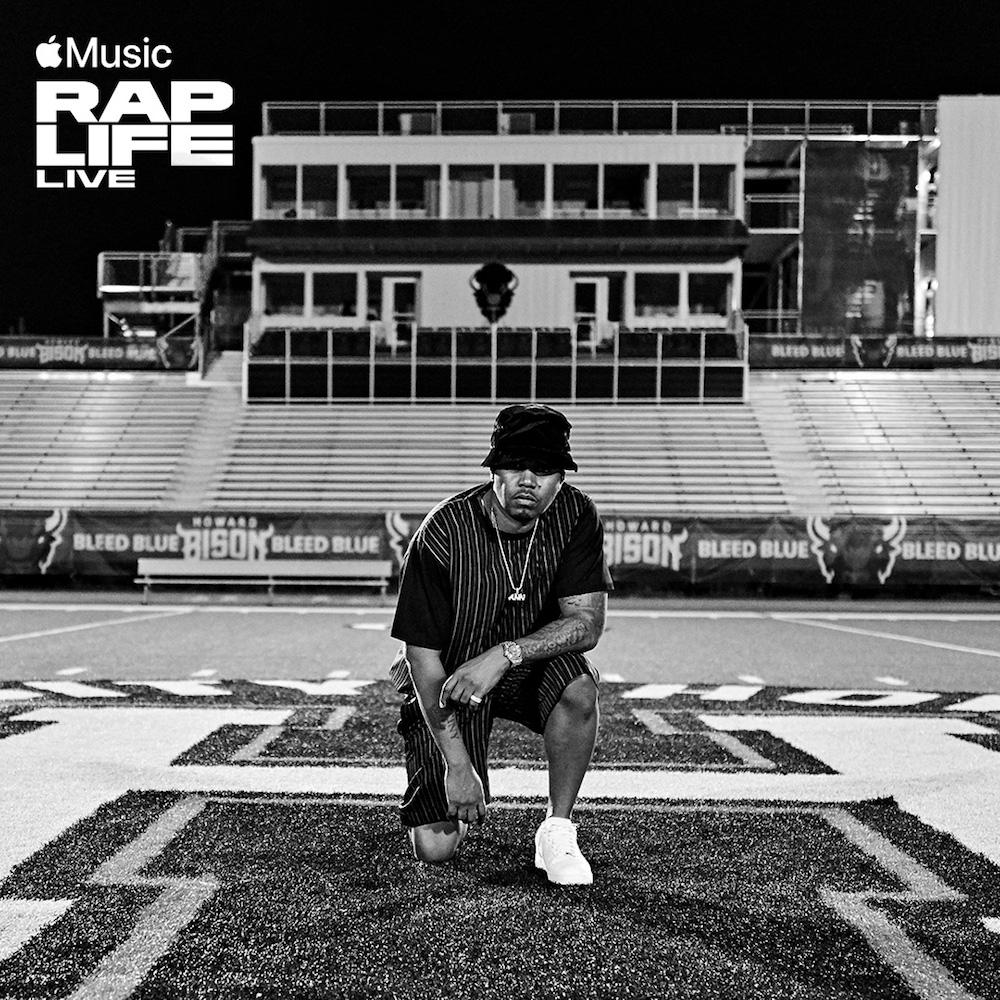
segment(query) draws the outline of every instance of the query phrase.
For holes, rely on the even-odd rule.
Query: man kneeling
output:
[[[565,481],[566,470],[577,470],[569,449],[570,424],[563,414],[542,404],[516,404],[499,412],[485,465],[492,480],[443,501],[425,519],[411,541],[403,567],[392,635],[405,643],[392,668],[393,680],[406,696],[398,728],[404,740],[409,783],[400,812],[418,859],[432,863],[452,859],[472,823],[482,823],[490,799],[486,758],[494,718],[509,719],[543,735],[549,770],[549,808],[535,836],[535,863],[554,884],[590,884],[593,879],[590,865],[579,849],[571,812],[593,753],[598,723],[598,674],[583,654],[594,647],[603,632],[610,578],[603,551],[603,528],[591,499]]]

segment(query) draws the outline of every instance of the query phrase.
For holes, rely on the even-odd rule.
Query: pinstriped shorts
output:
[[[573,653],[513,668],[507,672],[494,690],[486,697],[478,710],[456,709],[455,717],[473,765],[483,783],[487,804],[490,800],[487,761],[490,736],[494,718],[501,718],[520,724],[537,733],[543,733],[547,720],[569,684],[581,675],[589,675],[597,684],[600,675],[583,654]],[[423,718],[416,696],[410,693],[401,707],[401,716],[397,728],[404,740],[408,785],[400,809],[401,822],[409,827],[448,821],[448,807],[444,784],[444,760]]]

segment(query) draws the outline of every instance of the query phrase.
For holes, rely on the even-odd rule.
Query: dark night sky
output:
[[[100,330],[95,291],[98,250],[154,250],[167,218],[179,225],[202,226],[214,219],[250,216],[250,140],[258,131],[263,100],[487,99],[935,99],[942,93],[1000,93],[1000,21],[994,3],[966,2],[927,7],[912,3],[700,2],[627,0],[603,5],[525,3],[393,5],[334,1],[317,17],[306,4],[178,0],[83,3],[60,0],[8,0],[0,73],[0,123],[3,127],[0,298],[0,333],[23,316],[31,334],[95,335]],[[36,191],[34,184],[34,92],[37,79],[88,79],[108,92],[119,79],[224,80],[235,87],[235,108],[223,119],[236,124],[236,165],[232,168],[170,168],[162,152],[137,158],[137,189],[130,191]],[[148,37],[173,48],[174,64],[166,71],[39,70],[34,46],[51,35],[125,43]]]

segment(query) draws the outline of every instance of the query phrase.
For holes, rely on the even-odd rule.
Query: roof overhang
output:
[[[247,245],[257,255],[270,259],[337,260],[365,262],[479,262],[498,258],[506,262],[660,262],[721,261],[743,256],[750,238],[745,224],[737,219],[594,220],[590,219],[528,220],[260,220],[252,223]]]

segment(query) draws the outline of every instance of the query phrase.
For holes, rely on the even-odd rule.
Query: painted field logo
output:
[[[866,524],[862,522],[848,521],[832,525],[821,517],[809,517],[807,521],[807,530],[811,543],[811,550],[817,559],[821,573],[828,584],[839,583],[855,586],[871,586],[875,580],[882,586],[892,573],[896,560],[900,553],[907,526],[905,518],[893,517],[888,524]]]

